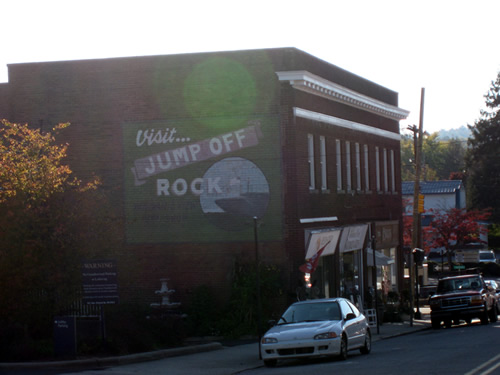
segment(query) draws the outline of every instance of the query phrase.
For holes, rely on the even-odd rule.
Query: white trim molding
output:
[[[303,224],[309,223],[326,222],[332,221],[336,221],[339,219],[335,216],[331,217],[326,217],[308,218],[304,218],[300,219],[300,223]]]
[[[337,84],[315,75],[307,71],[285,71],[283,72],[276,72],[280,81],[289,81],[294,88],[344,104],[388,118],[399,121],[407,118],[410,112],[400,108],[372,98]]]
[[[293,107],[295,117],[303,118],[319,122],[330,125],[341,127],[352,130],[367,133],[374,135],[399,141],[401,140],[400,134],[381,129],[351,121],[320,113],[296,107]]]

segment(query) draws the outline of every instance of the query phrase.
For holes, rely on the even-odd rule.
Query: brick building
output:
[[[101,177],[114,209],[124,219],[119,231],[123,257],[118,260],[118,269],[134,270],[121,275],[121,295],[133,295],[132,288],[153,300],[160,278],[169,278],[179,300],[188,302],[191,291],[199,285],[208,285],[222,298],[227,298],[235,264],[255,261],[255,237],[257,233],[261,263],[278,265],[286,289],[291,297],[305,276],[298,268],[321,249],[317,270],[311,275],[322,296],[364,296],[373,284],[373,262],[372,241],[376,246],[378,287],[386,290],[400,290],[403,281],[399,120],[404,119],[409,112],[398,108],[398,94],[294,48],[274,49],[8,65],[9,83],[0,85],[0,117],[48,130],[58,122],[72,122],[64,140],[70,143],[68,162],[78,177],[84,178],[94,173]]]

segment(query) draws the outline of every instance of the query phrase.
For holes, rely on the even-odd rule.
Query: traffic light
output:
[[[423,213],[425,211],[424,206],[424,196],[423,194],[419,194],[418,197],[418,213]]]

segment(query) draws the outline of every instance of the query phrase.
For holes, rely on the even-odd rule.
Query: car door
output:
[[[354,319],[346,320],[348,313],[355,314],[349,304],[346,300],[341,299],[339,302],[342,312],[343,321],[344,327],[344,331],[346,332],[348,339],[348,346],[350,349],[358,347],[362,344],[362,336],[360,333],[362,326],[360,323],[359,316],[355,317]]]

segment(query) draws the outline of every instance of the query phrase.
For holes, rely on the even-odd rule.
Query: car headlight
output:
[[[315,336],[314,337],[315,340],[330,339],[336,338],[338,337],[336,333],[334,332],[329,332],[325,333],[319,334]]]
[[[262,344],[267,344],[276,343],[279,341],[276,338],[272,337],[263,337],[261,341]]]
[[[471,296],[471,304],[476,305],[484,304],[483,303],[483,299],[481,295],[475,295]]]
[[[431,299],[429,302],[429,304],[431,308],[435,308],[439,307],[440,303],[440,301],[436,299]]]

